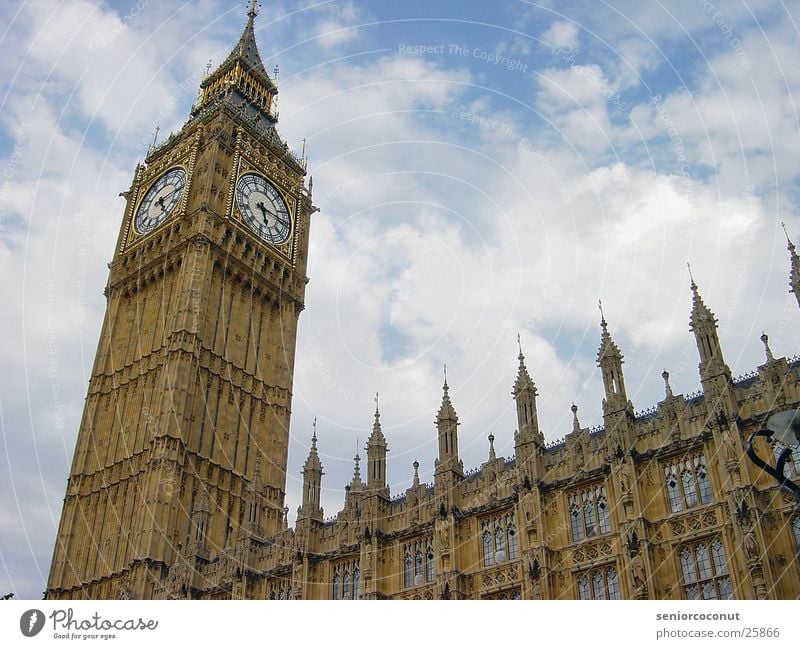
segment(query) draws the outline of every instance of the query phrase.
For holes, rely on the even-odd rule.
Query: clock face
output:
[[[291,223],[288,209],[276,188],[264,178],[256,174],[248,173],[241,175],[236,184],[236,201],[239,209],[250,228],[262,239],[271,243],[276,244],[286,241],[289,236]]]
[[[136,213],[135,222],[135,229],[141,234],[146,234],[150,232],[167,218],[177,205],[185,186],[186,172],[183,168],[176,168],[166,172],[153,183],[142,200]]]

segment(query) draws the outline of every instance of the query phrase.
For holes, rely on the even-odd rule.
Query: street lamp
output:
[[[800,487],[786,476],[784,472],[786,462],[791,454],[791,447],[800,444],[800,410],[791,409],[779,412],[771,416],[767,421],[766,428],[755,431],[749,436],[746,452],[751,461],[775,479],[780,487],[793,495],[797,503],[797,510],[800,511]],[[756,437],[765,437],[779,441],[784,447],[777,459],[776,466],[772,466],[763,461],[756,453],[753,447]]]

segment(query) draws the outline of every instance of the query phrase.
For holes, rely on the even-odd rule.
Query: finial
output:
[[[667,397],[672,397],[673,395],[669,380],[669,372],[665,369],[662,373],[662,377],[665,383],[665,389]]]
[[[795,247],[788,234],[788,232],[784,222],[782,220],[781,224],[787,239],[788,246],[787,246],[790,251],[794,251]]]
[[[492,432],[488,436],[488,440],[490,445],[489,454],[489,459],[492,460],[496,459],[494,444],[495,437]]]
[[[376,392],[374,399],[376,407],[375,412],[375,416],[378,417],[380,413],[379,412],[379,394],[380,393]]]
[[[768,337],[766,333],[762,332],[762,334],[760,338],[764,345],[765,349],[766,357],[768,362],[774,360],[774,357],[769,346],[768,341]]]
[[[419,477],[418,472],[419,466],[419,462],[415,459],[412,465],[414,470],[414,475],[413,482],[416,487],[419,483]]]
[[[258,14],[258,7],[259,3],[258,0],[250,0],[247,13],[248,17],[253,18]]]
[[[206,67],[206,71],[205,78],[207,78],[210,74],[212,63],[212,62],[210,58],[207,62]]]
[[[517,333],[517,337],[519,352],[519,359],[520,361],[524,360],[524,357],[521,345],[521,337],[519,332]]]
[[[274,66],[273,73],[274,80],[277,80],[279,75],[279,65],[277,64]]]
[[[605,332],[607,325],[604,315],[602,303],[602,300],[598,300],[598,305],[601,315],[601,326]]]
[[[687,260],[687,267],[690,279],[691,284],[690,285],[693,291],[696,291],[697,287],[697,286],[693,278],[693,277],[690,264]]]
[[[160,131],[160,127],[156,125],[154,132],[154,136],[152,144],[150,148],[151,150],[155,149],[157,141],[158,136]]]
[[[444,382],[443,387],[446,393],[447,389],[448,391],[447,376],[447,365],[445,362],[443,365]]]
[[[312,428],[313,426],[312,442],[312,448],[316,448],[317,436],[317,419],[315,416],[313,421]]]
[[[578,432],[581,430],[580,425],[577,414],[578,410],[578,407],[574,402],[571,407],[571,410],[573,414],[573,432]]]

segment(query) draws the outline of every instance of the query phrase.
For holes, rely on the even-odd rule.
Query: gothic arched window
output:
[[[349,571],[345,573],[343,581],[343,596],[342,598],[346,600],[351,599],[350,580],[351,580],[350,576]]]
[[[412,574],[413,564],[411,557],[407,554],[404,560],[403,577],[404,588],[410,588],[413,582]]]
[[[713,493],[704,457],[701,453],[691,458],[686,458],[674,462],[665,468],[667,492],[670,510],[675,513],[703,504],[707,504],[713,501]]]
[[[728,571],[724,547],[719,539],[714,539],[710,543],[702,542],[683,546],[679,551],[679,556],[684,587],[684,594],[687,599],[733,599],[733,589]]]
[[[429,546],[427,550],[426,557],[426,577],[428,582],[435,580],[435,572],[434,555],[432,547]]]
[[[353,585],[352,587],[353,595],[352,599],[357,600],[360,594],[360,572],[358,568],[356,568],[353,574]]]
[[[333,577],[333,600],[338,600],[341,598],[340,589],[340,578],[338,574]]]
[[[579,575],[577,580],[578,590],[579,599],[591,600],[620,599],[619,584],[618,574],[614,566],[607,566],[609,567],[599,569]]]

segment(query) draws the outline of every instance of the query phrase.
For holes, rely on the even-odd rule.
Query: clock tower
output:
[[[313,208],[303,160],[292,154],[277,132],[276,80],[267,73],[257,50],[254,29],[256,2],[251,2],[247,22],[239,41],[221,65],[201,83],[201,94],[182,130],[152,150],[134,174],[105,291],[107,306],[81,421],[46,592],[47,598],[149,598],[173,565],[189,552],[201,562],[231,547],[242,533],[266,539],[283,529],[285,484],[297,322],[304,305],[309,227]]]

